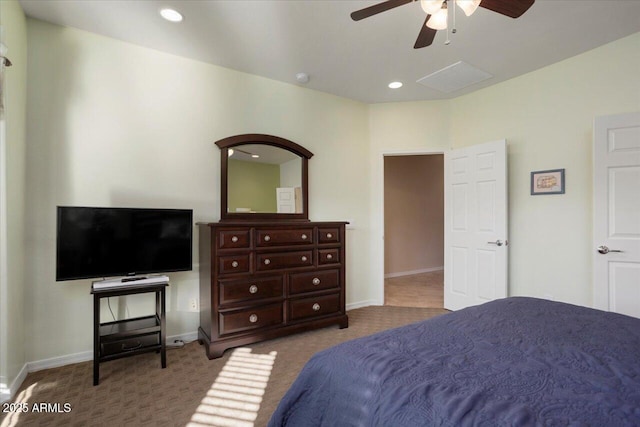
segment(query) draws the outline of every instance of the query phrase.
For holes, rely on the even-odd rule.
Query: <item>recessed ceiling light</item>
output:
[[[177,11],[173,9],[167,8],[165,8],[160,10],[160,15],[165,19],[172,22],[180,22],[183,20],[183,16]]]
[[[254,158],[258,158],[261,157],[257,154],[252,154],[251,157]]]
[[[393,82],[389,83],[388,87],[392,89],[397,89],[403,86],[403,83],[401,82],[395,81],[397,82]]]

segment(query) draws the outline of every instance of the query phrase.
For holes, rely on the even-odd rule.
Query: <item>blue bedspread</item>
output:
[[[298,427],[315,426],[381,426],[388,427],[421,426],[640,426],[640,319],[561,303],[531,298],[515,297],[496,301],[344,343],[316,354],[305,366],[271,418],[269,425]]]

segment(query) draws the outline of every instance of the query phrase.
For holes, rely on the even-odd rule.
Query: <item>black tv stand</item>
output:
[[[130,284],[126,286],[119,286],[96,289],[92,289],[94,304],[94,336],[93,385],[99,385],[99,363],[153,351],[160,352],[162,369],[166,367],[166,322],[165,315],[166,289],[168,283]],[[152,315],[104,323],[100,322],[100,300],[104,298],[134,294],[146,293],[155,292],[156,308],[156,313]]]

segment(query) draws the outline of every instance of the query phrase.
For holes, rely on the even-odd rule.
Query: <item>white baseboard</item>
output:
[[[366,300],[364,301],[363,301],[352,303],[346,305],[346,311],[349,311],[355,309],[366,307],[372,305],[377,305],[371,300]]]
[[[59,367],[71,364],[84,362],[93,360],[93,351],[86,351],[67,355],[52,358],[29,362],[26,365],[29,373],[47,369]]]
[[[16,377],[10,385],[6,386],[3,380],[7,379],[0,379],[0,403],[8,401],[12,399],[16,392],[22,384],[28,373],[27,369],[27,365],[25,364],[18,373]]]
[[[8,386],[4,383],[2,378],[0,378],[0,403],[3,403],[10,400],[13,394],[11,391],[11,387]]]
[[[186,343],[197,340],[198,339],[198,335],[197,330],[196,332],[192,332],[183,334],[176,335],[168,337],[166,339],[167,344],[173,342],[177,340],[184,341],[182,342]]]
[[[86,351],[83,352],[46,359],[38,361],[30,362],[26,364],[28,373],[35,372],[45,369],[55,368],[71,364],[84,362],[93,360],[93,351]],[[197,332],[191,332],[189,333],[181,334],[167,337],[165,342],[170,343],[180,339],[186,343],[197,339]]]
[[[400,277],[405,276],[431,272],[444,270],[444,266],[438,266],[440,267],[435,267],[423,269],[414,270],[394,273],[385,274],[384,277],[385,279],[388,278]]]
[[[93,360],[93,351],[86,351],[47,359],[29,362],[24,365],[10,386],[0,385],[0,402],[10,401],[25,379],[28,373],[36,372],[41,370],[59,367],[77,363],[85,362]],[[186,343],[197,340],[197,332],[191,332],[182,334],[170,336],[166,338],[167,344],[180,340]]]

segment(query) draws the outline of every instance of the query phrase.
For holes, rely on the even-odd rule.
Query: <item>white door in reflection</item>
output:
[[[277,213],[295,213],[295,192],[294,188],[290,187],[282,187],[276,188],[277,200]]]
[[[302,213],[302,202],[301,187],[281,187],[276,189],[277,209],[277,213]]]

